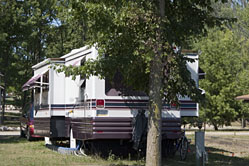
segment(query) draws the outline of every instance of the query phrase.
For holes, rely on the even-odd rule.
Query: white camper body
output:
[[[72,132],[74,138],[83,140],[96,139],[130,139],[132,131],[132,120],[137,114],[138,110],[147,109],[148,97],[146,96],[125,96],[119,95],[119,92],[111,87],[107,87],[107,82],[103,79],[101,79],[96,76],[92,76],[88,79],[77,76],[75,80],[72,80],[72,77],[66,77],[63,72],[59,73],[51,67],[54,64],[60,64],[76,66],[84,65],[84,62],[89,59],[96,59],[98,55],[98,51],[93,47],[90,48],[86,46],[79,49],[76,49],[69,53],[59,58],[53,59],[47,59],[39,63],[32,67],[34,71],[34,76],[22,87],[25,89],[34,88],[34,104],[35,108],[34,119],[35,134],[52,138],[65,137],[65,138],[70,137],[70,132]],[[180,107],[177,109],[176,107],[168,105],[163,105],[162,118],[179,118],[185,116],[198,116],[198,104],[183,96],[180,100]],[[195,62],[187,64],[193,78],[198,86],[198,60],[195,60]],[[185,55],[191,58],[197,59],[199,56],[195,53]]]

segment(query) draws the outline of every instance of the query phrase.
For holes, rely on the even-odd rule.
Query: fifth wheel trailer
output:
[[[59,58],[49,58],[33,66],[34,76],[23,85],[23,91],[30,89],[33,91],[34,101],[34,122],[35,134],[49,138],[51,140],[55,140],[63,138],[71,138],[71,147],[76,147],[74,140],[131,140],[133,136],[134,125],[133,121],[136,116],[141,113],[139,110],[148,110],[148,97],[139,92],[131,92],[127,95],[114,88],[109,82],[96,76],[92,76],[87,79],[78,75],[74,81],[71,77],[66,77],[63,72],[59,73],[52,67],[54,64],[78,66],[83,65],[88,59],[96,59],[98,55],[98,50],[94,47],[90,47],[86,46],[81,48],[73,50],[69,53]],[[174,105],[164,104],[162,112],[162,133],[167,133],[170,128],[167,124],[166,119],[174,119],[188,116],[195,117],[199,115],[198,110],[198,103],[193,102],[189,97],[180,97],[180,106],[176,108]],[[196,80],[196,86],[198,86],[198,53],[189,52],[184,55],[195,60],[194,62],[188,62],[187,66],[191,74],[192,79]],[[147,112],[145,112],[145,117],[147,116]]]

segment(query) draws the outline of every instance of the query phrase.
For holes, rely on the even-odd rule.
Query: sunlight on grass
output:
[[[10,166],[17,165],[21,166],[32,165],[36,166],[39,165],[51,166],[58,165],[98,165],[100,166],[105,165],[109,165],[114,164],[115,166],[128,165],[143,165],[143,161],[133,161],[125,160],[112,156],[107,160],[100,158],[102,157],[96,156],[79,157],[72,155],[63,155],[49,149],[44,146],[44,141],[39,141],[29,142],[24,139],[13,138],[6,140],[0,140],[0,156],[1,166]]]

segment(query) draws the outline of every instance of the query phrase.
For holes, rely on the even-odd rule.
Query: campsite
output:
[[[30,142],[23,138],[19,138],[19,132],[16,132],[17,136],[13,136],[5,135],[4,137],[2,132],[0,132],[1,136],[0,137],[0,153],[1,165],[5,166],[18,165],[27,165],[28,162],[30,166],[31,165],[80,165],[93,166],[97,165],[110,166],[126,166],[133,165],[141,166],[146,165],[143,158],[138,159],[131,156],[124,158],[110,154],[106,158],[102,158],[96,155],[92,155],[83,157],[79,157],[74,155],[63,155],[55,151],[53,151],[45,147],[43,140],[34,141]],[[248,150],[249,144],[248,131],[240,131],[241,136],[238,131],[233,131],[220,131],[215,133],[215,131],[206,131],[211,134],[207,134],[206,139],[206,149],[208,153],[209,159],[208,163],[206,165],[214,166],[225,165],[234,165],[243,166],[247,164],[249,160],[249,154]],[[178,165],[195,165],[194,142],[191,142],[190,151],[186,160],[181,162],[179,159],[180,157],[178,153],[174,158],[163,158],[163,165],[177,166]],[[194,140],[194,136],[193,131],[188,133],[187,137]],[[243,142],[243,145],[240,143]]]
[[[248,0],[110,0],[85,0],[81,1],[57,0],[0,0],[0,155],[1,165],[107,165],[111,166],[132,165],[156,166],[169,165],[247,165],[249,158],[248,144],[249,130],[249,24],[249,11]]]

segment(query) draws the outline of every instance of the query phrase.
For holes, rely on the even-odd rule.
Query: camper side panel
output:
[[[199,115],[199,104],[195,102],[194,102],[188,97],[180,97],[181,104],[180,107],[180,111],[181,117],[198,117]],[[199,66],[198,55],[197,53],[188,53],[184,54],[189,58],[194,60],[194,62],[187,62],[187,67],[191,74],[191,78],[196,82],[197,89],[199,86],[199,79],[198,70]]]
[[[59,73],[54,70],[52,70],[51,79],[50,86],[51,84],[51,107],[51,116],[65,116],[64,103],[65,105],[65,77],[64,73]]]

